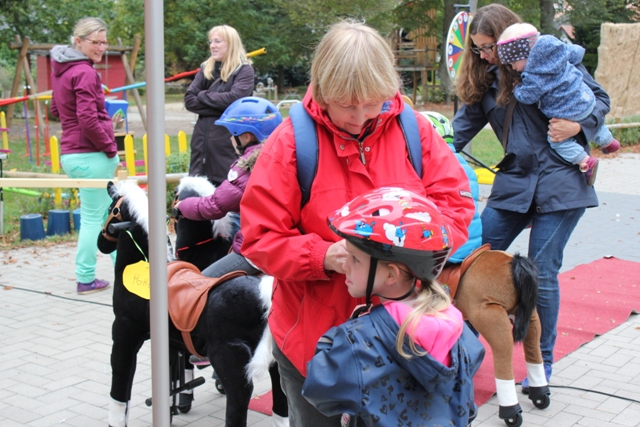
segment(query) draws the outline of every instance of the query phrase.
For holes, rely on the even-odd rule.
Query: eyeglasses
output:
[[[100,41],[88,39],[83,39],[90,42],[94,46],[101,46],[107,48],[109,45],[108,41]]]
[[[491,44],[493,45],[481,47],[479,48],[475,46],[470,47],[470,49],[473,53],[478,55],[482,52],[486,54],[491,54],[493,51],[494,46],[495,48],[496,43]]]

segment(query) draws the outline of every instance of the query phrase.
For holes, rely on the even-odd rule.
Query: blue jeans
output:
[[[531,230],[528,251],[528,257],[534,261],[539,271],[539,291],[537,309],[541,323],[541,345],[542,357],[545,365],[552,365],[554,358],[553,352],[557,335],[557,325],[560,302],[560,291],[557,277],[562,266],[564,249],[573,231],[586,209],[582,208],[546,213],[539,213],[534,205],[528,212],[522,213],[485,207],[481,215],[483,231],[483,243],[490,243],[492,248],[498,250],[506,250],[517,236],[531,223]]]
[[[95,278],[95,271],[97,260],[97,238],[108,215],[107,210],[112,200],[105,188],[79,188],[80,197],[81,223],[77,246],[75,274],[77,281],[81,283],[91,283]],[[64,172],[71,178],[113,178],[119,160],[118,156],[109,159],[104,152],[95,152],[93,153],[82,153],[62,155],[60,159]],[[112,260],[115,261],[115,250],[111,255]]]

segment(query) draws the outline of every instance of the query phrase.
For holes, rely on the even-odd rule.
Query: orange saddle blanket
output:
[[[168,305],[170,318],[177,329],[181,331],[186,345],[190,353],[201,357],[194,349],[190,334],[195,327],[205,307],[209,291],[215,286],[233,278],[247,274],[242,271],[236,271],[226,274],[219,278],[210,278],[202,275],[196,266],[190,263],[182,261],[177,261],[167,264],[168,292]]]

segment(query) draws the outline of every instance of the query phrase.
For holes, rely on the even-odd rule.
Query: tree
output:
[[[638,22],[640,19],[640,2],[637,0],[568,0],[566,13],[574,27],[575,42],[584,47],[586,51],[583,59],[583,63],[590,73],[594,73],[598,63],[597,50],[600,44],[600,30],[601,24],[605,22],[618,23],[625,23]]]

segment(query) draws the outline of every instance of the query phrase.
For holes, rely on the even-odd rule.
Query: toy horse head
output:
[[[108,209],[108,216],[103,226],[101,234],[98,239],[98,247],[101,252],[106,253],[112,253],[116,248],[120,233],[134,225],[140,227],[144,234],[148,237],[148,208],[147,197],[144,191],[139,186],[132,182],[128,181],[121,181],[117,185],[112,182],[108,183],[107,188],[108,192],[112,199],[112,202]]]
[[[233,219],[227,216],[215,221],[195,221],[183,217],[174,209],[173,211],[176,235],[176,257],[180,260],[186,261],[195,265],[201,270],[205,268],[218,259],[227,254],[231,246],[232,238]],[[215,187],[205,177],[184,177],[177,188],[174,203],[190,197],[204,197],[211,196],[215,191]]]

